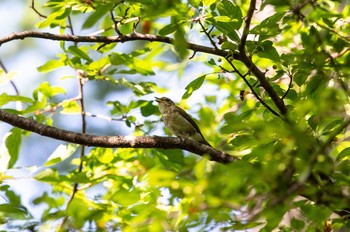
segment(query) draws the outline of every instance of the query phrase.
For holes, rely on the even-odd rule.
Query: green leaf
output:
[[[22,140],[21,133],[21,129],[17,128],[13,128],[12,130],[11,128],[11,133],[6,139],[6,146],[11,157],[11,158],[8,165],[9,169],[10,167],[11,169],[18,159],[20,148],[20,147]]]
[[[71,182],[83,184],[90,183],[92,182],[91,178],[88,177],[86,173],[82,172],[75,172],[68,175],[68,177]]]
[[[63,7],[59,10],[54,12],[48,16],[45,20],[41,22],[36,24],[36,25],[40,30],[49,26],[52,28],[57,26],[64,22],[71,12],[71,8],[69,7]]]
[[[176,173],[172,171],[154,168],[148,171],[148,183],[152,186],[158,187],[163,186],[170,186],[172,181],[175,179],[176,175]]]
[[[289,2],[285,1],[275,0],[264,0],[261,5],[261,10],[264,9],[265,6],[270,4],[271,5],[275,7],[279,6],[277,7],[279,7],[283,6],[288,7],[287,9],[286,7],[286,11],[289,7],[290,7]]]
[[[312,77],[310,81],[307,85],[305,92],[306,95],[310,95],[315,93],[317,91],[322,91],[324,88],[328,80],[325,76],[321,75],[316,75]]]
[[[185,59],[188,55],[189,54],[188,47],[188,43],[186,39],[186,35],[184,30],[182,27],[177,29],[174,35],[174,47],[177,54],[181,59]]]
[[[188,1],[189,3],[190,4],[194,7],[196,8],[199,7],[199,6],[201,2],[201,0],[190,0]]]
[[[132,74],[137,73],[139,73],[143,75],[153,75],[155,74],[152,69],[152,65],[148,62],[138,58],[134,57],[131,55],[125,54],[113,53],[109,56],[110,62],[113,65],[123,65],[129,67],[130,69],[128,73]]]
[[[337,155],[336,160],[339,161],[347,157],[348,160],[350,156],[350,149],[349,147],[344,149]]]
[[[61,67],[65,66],[65,63],[61,61],[57,60],[50,60],[48,61],[43,65],[37,68],[38,71],[41,72],[49,72]]]
[[[133,190],[135,191],[130,190],[130,191],[125,189],[121,189],[113,195],[113,199],[112,200],[118,204],[127,207],[140,201],[140,195],[137,191]]]
[[[220,31],[232,40],[235,41],[239,41],[239,37],[236,31],[237,29],[238,31],[241,26],[243,21],[243,18],[242,13],[240,7],[228,0],[222,0],[224,1],[220,1],[217,7],[219,14],[220,15],[216,15],[213,11],[211,17],[208,16],[207,21],[211,23],[213,25]]]
[[[135,124],[137,119],[136,118],[135,116],[129,116],[127,117],[125,122],[128,127],[131,127],[133,123],[134,124]]]
[[[41,92],[41,93],[47,97],[51,98],[56,95],[63,93],[65,93],[65,89],[61,87],[57,86],[51,86],[48,82],[44,82],[40,84],[37,90]]]
[[[113,161],[114,157],[115,157],[113,153],[113,149],[109,148],[96,148],[93,153],[92,155],[96,156],[101,163],[108,164]]]
[[[310,219],[316,223],[321,223],[329,217],[331,213],[331,210],[325,207],[324,207],[317,205],[307,204],[303,204],[305,205],[301,205],[300,209],[304,216],[306,216]]]
[[[242,122],[249,120],[252,115],[254,114],[255,110],[247,110],[238,115],[235,113],[227,113],[224,115],[225,123],[220,130],[220,132],[224,134],[228,134],[236,132],[242,130],[243,128],[247,128],[247,126],[243,123]]]
[[[70,46],[68,49],[68,51],[77,57],[81,58],[89,62],[92,62],[92,60],[86,52],[85,52],[81,49],[75,46]]]
[[[82,26],[83,29],[88,29],[94,26],[97,22],[97,21],[106,16],[107,12],[111,10],[111,6],[113,5],[106,5],[103,4],[99,5],[98,6],[92,14],[87,18]]]
[[[215,18],[209,18],[207,19],[213,26],[214,24],[215,28],[224,34],[233,41],[239,41],[240,38],[235,30],[232,30],[232,23],[230,22],[224,22],[216,21]],[[234,22],[235,22],[235,20],[231,21]]]
[[[171,23],[165,26],[159,30],[158,34],[162,36],[164,36],[170,34],[174,32],[180,28],[182,24],[183,24],[187,21],[181,20],[178,21],[180,22]]]
[[[342,125],[343,121],[342,119],[336,119],[334,120],[333,120],[327,124],[324,128],[321,133],[322,135],[326,135],[330,133],[336,128],[340,125]]]
[[[11,217],[13,217],[17,220],[23,219],[21,220],[28,219],[29,213],[25,207],[20,205],[14,204],[0,204],[0,210],[1,214],[5,214],[8,218],[11,214]]]
[[[76,114],[81,112],[81,108],[79,104],[75,101],[68,100],[64,100],[62,103],[62,108],[63,108],[61,112],[59,113],[64,114]]]
[[[251,34],[254,34],[259,35],[259,41],[262,41],[267,39],[268,38],[273,37],[280,34],[281,33],[281,29],[279,27],[279,23],[282,18],[285,14],[285,12],[279,12],[265,19],[259,24],[250,31]]]
[[[56,149],[49,157],[45,163],[44,166],[48,167],[49,166],[55,165],[65,160],[73,155],[76,150],[79,146],[80,145],[74,144],[69,144],[67,145],[59,145]]]
[[[74,219],[73,222],[75,228],[82,228],[88,219],[90,214],[92,213],[91,208],[90,208],[88,203],[86,200],[79,198],[73,198],[68,207],[66,211],[67,211],[67,215],[73,218]]]
[[[202,3],[203,1],[203,5],[208,6],[209,6],[216,2],[216,0],[203,0]]]
[[[204,82],[206,75],[203,75],[199,77],[194,80],[185,87],[186,91],[183,95],[182,98],[182,99],[186,99],[190,97],[194,91],[198,90],[202,85]]]
[[[302,231],[305,227],[305,221],[296,219],[297,218],[292,218],[291,220],[291,224],[292,228],[296,230],[297,231]]]
[[[140,108],[141,110],[141,112],[142,116],[146,117],[150,116],[154,114],[158,108],[158,107],[153,105],[151,101],[148,102],[148,103]]]
[[[40,172],[36,175],[35,174],[34,178],[40,181],[49,182],[56,182],[60,179],[59,174],[56,169],[48,168]]]
[[[219,18],[220,17],[226,17],[230,19],[229,21],[228,21],[232,28],[231,30],[234,29],[239,29],[241,26],[243,21],[242,16],[241,8],[232,2],[228,0],[223,0],[218,4],[217,8],[220,14]],[[219,20],[218,20],[215,16],[215,21],[221,21]],[[226,18],[225,21],[227,20]]]
[[[318,125],[319,125],[319,121],[317,115],[313,115],[307,120],[310,127],[311,127],[315,132]]]
[[[15,95],[9,95],[5,93],[4,93],[0,95],[0,106],[4,105],[10,102],[14,102],[19,101],[25,103],[33,103],[33,100],[27,97]]]
[[[171,168],[171,170],[179,171],[184,164],[185,166],[185,159],[183,151],[176,149],[172,150],[158,150],[158,153],[157,153],[161,163],[166,166],[172,167]]]
[[[293,81],[294,79],[294,81],[299,87],[303,85],[307,79],[309,74],[306,72],[302,71],[298,71],[294,76]]]
[[[227,231],[238,231],[242,230],[245,231],[251,229],[253,230],[254,228],[259,227],[263,224],[266,224],[262,222],[246,222],[248,223],[235,222],[234,225],[232,225],[225,227],[221,228],[222,230]]]
[[[5,172],[8,168],[12,168],[18,159],[22,138],[21,137],[21,129],[17,128],[13,128],[3,137],[3,141],[0,147],[0,173],[1,173]]]
[[[273,61],[278,62],[280,61],[280,57],[277,51],[273,45],[274,44],[270,41],[263,41],[263,42],[259,44],[258,49],[257,55],[260,57],[269,59]]]
[[[58,207],[63,206],[65,201],[64,196],[58,197],[54,195],[51,195],[51,196],[46,192],[44,192],[41,196],[34,199],[33,202],[34,205],[45,204],[51,207]]]
[[[113,83],[123,85],[129,88],[138,96],[146,95],[147,94],[152,93],[152,89],[155,85],[154,83],[150,82],[141,82],[138,84],[129,81],[124,78],[121,78],[117,80]]]

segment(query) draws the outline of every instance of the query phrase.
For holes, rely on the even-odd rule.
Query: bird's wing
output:
[[[200,129],[196,123],[189,114],[186,113],[182,108],[178,107],[177,106],[178,110],[183,117],[191,123],[191,124],[196,130],[203,138],[205,140],[203,135],[200,130]]]
[[[189,114],[187,114],[182,108],[175,106],[178,108],[179,112],[187,121],[191,123],[191,124],[201,136],[203,140],[204,141],[197,141],[199,142],[209,146],[212,147],[212,145],[207,142],[200,130],[200,129],[196,123]]]

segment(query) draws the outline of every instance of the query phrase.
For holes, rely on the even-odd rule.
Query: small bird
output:
[[[163,120],[166,126],[167,126],[171,133],[179,137],[184,138],[190,139],[201,143],[206,145],[212,147],[205,139],[198,126],[189,114],[187,114],[184,110],[177,106],[175,104],[171,99],[165,97],[157,98],[156,96],[156,102],[158,102],[159,109],[162,115]]]

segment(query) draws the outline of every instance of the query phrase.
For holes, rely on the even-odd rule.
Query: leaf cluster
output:
[[[199,127],[207,140],[217,148],[240,159],[225,165],[178,150],[128,148],[90,148],[74,144],[60,144],[42,166],[26,168],[17,163],[20,155],[33,157],[20,149],[23,138],[32,133],[14,127],[3,137],[0,149],[1,191],[6,203],[0,205],[0,222],[14,228],[85,230],[167,231],[210,230],[244,230],[256,228],[266,231],[277,229],[284,231],[326,231],[328,225],[333,229],[349,228],[349,192],[350,187],[349,142],[349,89],[350,45],[349,34],[350,6],[343,1],[283,1],[265,0],[258,10],[255,1],[171,0],[80,1],[70,0],[48,0],[44,5],[33,9],[48,15],[35,25],[40,31],[49,28],[59,29],[58,35],[72,34],[76,40],[60,40],[60,52],[37,68],[38,72],[49,76],[63,70],[73,71],[75,75],[62,75],[58,86],[48,78],[35,87],[30,87],[32,95],[1,93],[0,107],[13,114],[20,115],[48,125],[59,126],[63,116],[79,115],[83,120],[80,127],[83,133],[87,133],[86,118],[92,116],[100,120],[108,119],[108,130],[117,123],[121,133],[127,131],[131,135],[143,135],[159,133],[159,112],[151,97],[173,91],[182,98],[181,107],[198,118]],[[15,168],[28,170],[32,179],[51,187],[33,200],[33,204],[45,208],[38,218],[22,204],[22,196],[16,193],[6,181],[16,178],[7,173]],[[93,39],[105,38],[99,42],[79,42],[79,36],[87,34]],[[64,83],[68,80],[77,80],[79,87],[73,89],[74,97],[69,97],[73,87]],[[202,104],[188,106],[186,100],[203,97]],[[97,108],[109,109],[108,115],[100,115],[87,109]],[[10,81],[14,73],[1,71],[1,79]],[[190,81],[182,75],[194,71]],[[172,78],[174,70],[179,74],[179,79]],[[248,18],[252,6],[257,10]],[[284,225],[286,214],[291,220]],[[118,43],[107,40],[119,38]]]

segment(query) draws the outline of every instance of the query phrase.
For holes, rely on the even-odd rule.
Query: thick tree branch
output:
[[[39,123],[32,119],[28,119],[20,116],[9,113],[4,110],[0,110],[0,120],[13,126],[39,134],[48,137],[72,143],[89,146],[116,148],[151,148],[174,149],[183,149],[201,156],[208,154],[211,160],[221,163],[230,163],[239,159],[219,150],[213,148],[191,140],[179,138],[171,137],[145,136],[101,136],[78,133],[53,127]]]
[[[287,113],[287,109],[283,101],[278,95],[269,82],[265,76],[265,72],[264,74],[252,61],[245,53],[240,53],[239,57],[241,58],[239,60],[243,62],[246,66],[256,77],[259,80],[260,84],[265,90],[271,98],[282,115],[284,115]]]
[[[270,84],[265,76],[265,72],[264,74],[252,61],[251,58],[248,57],[245,50],[245,46],[248,35],[249,35],[250,25],[255,10],[256,4],[256,0],[250,0],[250,4],[245,21],[243,32],[240,43],[238,47],[239,54],[238,55],[238,60],[239,60],[244,63],[247,68],[254,74],[259,81],[261,85],[266,91],[273,101],[279,110],[282,115],[284,115],[287,113],[287,109],[283,101],[283,99],[281,99],[273,88]]]
[[[119,42],[137,41],[142,40],[152,42],[161,42],[169,44],[173,44],[175,40],[169,37],[161,36],[150,34],[143,34],[135,32],[134,33],[120,36],[79,36],[67,34],[62,35],[49,33],[45,32],[29,31],[23,31],[25,32],[13,33],[0,39],[0,46],[5,43],[15,40],[22,40],[28,38],[38,38],[52,40],[60,41],[83,42],[105,43],[107,44]],[[192,43],[188,43],[188,48],[194,51],[207,53],[224,57],[228,56],[232,56],[232,54],[227,51],[221,50],[217,50],[213,48],[208,47]],[[238,59],[238,55],[233,54],[233,59]]]
[[[120,36],[79,36],[66,34],[62,35],[54,34],[45,32],[29,31],[24,32],[16,33],[11,34],[0,39],[0,46],[5,43],[15,40],[18,40],[28,38],[38,38],[61,41],[82,42],[88,42],[103,43],[107,44],[119,42],[137,41],[142,40],[152,42],[161,42],[169,44],[173,44],[175,40],[169,37],[147,34],[143,34],[135,32],[134,33]],[[226,58],[231,57],[236,60],[243,62],[248,69],[256,76],[259,81],[261,85],[266,91],[273,101],[279,110],[282,115],[286,114],[287,109],[282,99],[278,95],[268,81],[264,74],[252,61],[245,52],[235,52],[222,50],[200,45],[192,43],[188,43],[188,48],[196,52],[201,52],[214,55],[220,56]]]
[[[245,53],[245,45],[248,35],[249,35],[250,25],[255,9],[256,4],[256,0],[251,0],[250,5],[248,10],[247,15],[245,19],[245,23],[244,27],[243,32],[240,43],[238,47],[240,53]]]

